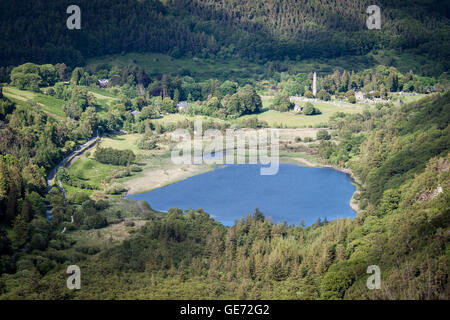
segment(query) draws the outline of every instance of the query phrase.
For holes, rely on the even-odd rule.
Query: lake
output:
[[[256,207],[267,217],[272,217],[273,222],[280,223],[285,221],[289,224],[298,225],[303,218],[307,226],[313,224],[319,217],[323,220],[325,216],[329,220],[345,217],[352,217],[356,215],[349,204],[355,189],[351,179],[345,173],[329,168],[316,168],[306,167],[289,164],[280,164],[279,170],[276,175],[260,175],[260,165],[230,165],[222,167],[217,167],[213,170],[145,193],[127,196],[131,199],[147,201],[154,210],[161,211],[167,211],[171,208],[176,207],[183,209],[196,209],[201,208],[215,219],[227,226],[233,225],[235,221],[250,213],[254,213]]]

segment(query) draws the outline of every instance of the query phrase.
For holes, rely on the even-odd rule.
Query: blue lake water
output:
[[[201,208],[217,220],[228,226],[250,213],[254,213],[256,206],[267,217],[272,217],[273,222],[280,223],[285,221],[289,224],[298,225],[303,218],[307,226],[315,222],[318,218],[331,220],[336,218],[353,217],[357,214],[352,210],[349,204],[355,189],[350,178],[344,173],[328,168],[313,168],[281,163],[277,175],[260,176],[260,165],[245,165],[230,165],[223,167],[217,167],[212,171],[189,178],[145,193],[127,196],[131,199],[147,201],[154,210],[161,211],[167,211],[171,208],[176,207],[183,209],[196,209]]]

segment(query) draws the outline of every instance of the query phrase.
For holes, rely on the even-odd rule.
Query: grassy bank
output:
[[[37,93],[29,91],[21,90],[14,87],[7,86],[3,88],[3,92],[5,96],[12,99],[15,101],[19,100],[24,103],[33,101],[37,103],[46,113],[56,118],[65,118],[65,114],[63,110],[64,101],[41,93]]]

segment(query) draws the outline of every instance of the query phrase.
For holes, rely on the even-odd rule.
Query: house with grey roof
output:
[[[176,105],[179,111],[186,111],[186,110],[189,105],[190,104],[186,101],[181,101],[183,102],[180,102]]]
[[[364,101],[366,98],[365,94],[361,91],[357,91],[355,94],[355,96],[356,100],[360,101]]]
[[[141,112],[137,110],[133,110],[135,111],[131,111],[130,114],[134,117],[138,116]]]
[[[101,88],[104,88],[108,87],[109,83],[109,80],[107,79],[98,79],[98,83]]]

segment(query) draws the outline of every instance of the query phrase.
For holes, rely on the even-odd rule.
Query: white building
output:
[[[359,101],[364,101],[366,99],[365,94],[361,91],[359,91],[355,93],[355,98]]]
[[[106,88],[109,84],[109,80],[107,79],[98,79],[98,83],[101,88]]]
[[[182,101],[184,102],[179,102],[177,105],[178,110],[182,111],[180,110],[186,111],[187,108],[189,104],[187,101]]]
[[[317,77],[316,72],[314,72],[313,77],[313,96],[316,97],[317,93]]]
[[[302,112],[303,108],[303,107],[297,104],[295,104],[294,109],[295,112]]]

